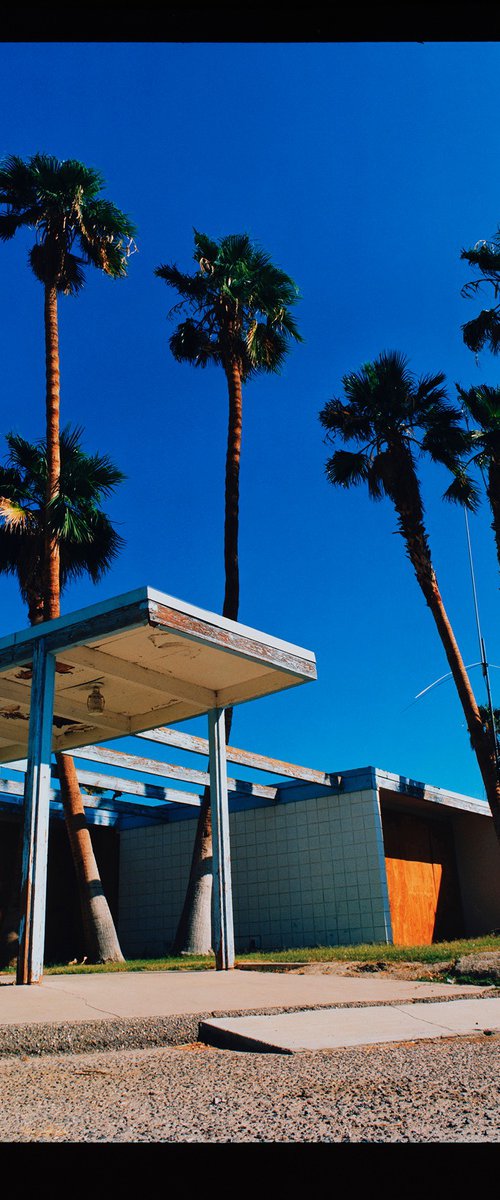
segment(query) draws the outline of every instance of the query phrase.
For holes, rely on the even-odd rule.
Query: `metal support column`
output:
[[[217,970],[227,970],[234,968],[234,939],[231,874],[227,778],[224,709],[214,709],[208,713],[210,778],[213,851],[213,890],[214,944]]]
[[[44,639],[35,644],[33,659],[27,769],[25,781],[24,816],[24,831],[21,894],[21,913],[16,984],[31,984],[39,981],[43,973],[47,863],[49,820],[49,800],[51,780],[50,762],[51,758],[55,665],[55,655],[47,653]]]

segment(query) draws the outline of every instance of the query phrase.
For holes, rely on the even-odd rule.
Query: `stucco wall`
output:
[[[230,823],[236,949],[240,952],[252,946],[264,949],[326,944],[350,944],[388,940],[388,906],[383,863],[383,847],[376,791],[365,790],[250,808],[231,814]],[[125,955],[160,954],[169,950],[184,897],[195,827],[193,819],[151,827],[126,830],[121,833],[119,931]]]

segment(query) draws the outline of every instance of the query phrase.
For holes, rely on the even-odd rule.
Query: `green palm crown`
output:
[[[299,298],[298,289],[291,278],[272,264],[268,255],[250,241],[246,234],[225,236],[217,242],[195,230],[194,235],[195,248],[194,255],[199,270],[194,275],[184,274],[174,265],[162,265],[154,272],[178,292],[182,300],[171,310],[171,316],[179,312],[187,314],[170,339],[170,347],[175,358],[202,367],[215,363],[227,367],[231,362],[237,363],[243,382],[258,370],[278,372],[284,362],[290,340],[303,341],[289,310]]]
[[[125,275],[127,259],[133,247],[134,224],[114,204],[100,196],[104,181],[98,171],[72,159],[61,162],[53,157],[37,153],[26,162],[17,156],[9,156],[0,163],[0,202],[7,210],[0,215],[0,241],[10,240],[21,227],[35,228],[36,242],[29,254],[30,264],[37,279],[65,294],[76,294],[84,284],[84,267],[91,264],[115,278]]]
[[[491,288],[496,301],[500,291],[500,230],[490,242],[480,241],[472,248],[461,252],[461,258],[466,260],[478,273],[479,277],[468,282],[462,289],[462,296],[467,297],[475,296],[486,283]],[[496,304],[492,307],[483,309],[476,317],[462,326],[463,338],[467,347],[477,353],[486,345],[496,355],[500,349],[500,305]]]
[[[454,479],[444,494],[446,499],[458,501],[474,509],[479,501],[477,488],[465,471],[463,459],[471,445],[471,437],[462,426],[460,409],[450,404],[444,387],[445,377],[442,373],[415,378],[408,368],[408,360],[397,351],[384,352],[372,363],[365,364],[360,372],[347,374],[342,381],[345,399],[329,400],[320,414],[320,420],[327,433],[326,442],[356,443],[359,447],[357,451],[336,450],[326,463],[326,473],[330,482],[348,488],[363,481],[367,483],[370,495],[375,501],[386,495],[401,502],[402,484],[409,485],[411,477],[416,476],[416,460],[422,454],[428,454],[433,461],[441,463],[451,471]]]
[[[17,576],[23,599],[31,610],[42,612],[45,513],[52,534],[59,539],[61,590],[71,581],[87,573],[93,582],[98,582],[111,565],[124,543],[101,508],[103,497],[108,496],[125,477],[112,463],[107,456],[86,454],[81,447],[82,430],[67,427],[61,433],[61,468],[60,491],[46,510],[45,503],[47,472],[46,442],[41,440],[33,444],[18,435],[10,434],[6,437],[9,453],[5,463],[0,469],[0,573]]]

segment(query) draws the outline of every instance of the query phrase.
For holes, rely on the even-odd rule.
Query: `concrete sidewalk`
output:
[[[500,998],[482,998],[414,1004],[332,1008],[275,1015],[216,1019],[200,1022],[200,1040],[226,1049],[288,1053],[434,1038],[485,1033],[490,1034],[500,1032]]]
[[[443,1036],[443,1031],[459,1033],[500,1028],[500,1001],[496,989],[407,981],[384,977],[356,977],[327,974],[302,975],[236,970],[229,972],[201,971],[103,973],[44,977],[42,983],[28,987],[16,987],[12,976],[0,976],[0,1054],[37,1053],[128,1046],[171,1045],[200,1038],[200,1022],[227,1017],[235,1032],[261,1048],[266,1045],[285,1050],[403,1040],[416,1036],[417,1020],[423,1022],[421,1036]],[[258,1022],[256,1030],[235,1028],[235,1017]],[[216,1031],[206,1037],[220,1036],[221,1020],[217,1020]],[[437,1004],[440,1013],[430,1011]],[[468,1009],[460,1007],[467,1000]]]

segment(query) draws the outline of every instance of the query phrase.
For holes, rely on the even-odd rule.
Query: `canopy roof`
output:
[[[147,587],[145,587],[0,639],[0,761],[8,762],[25,754],[28,738],[33,646],[43,636],[48,650],[56,655],[56,682],[53,725],[53,751],[69,749],[141,732],[166,723],[173,724],[218,708],[231,706],[316,679],[315,654]],[[104,699],[104,709],[101,713],[89,712],[87,700],[95,685]]]

